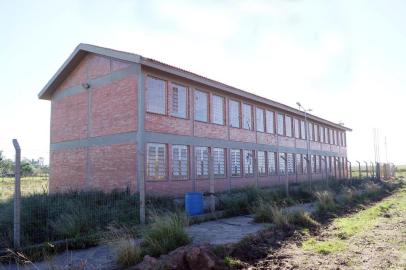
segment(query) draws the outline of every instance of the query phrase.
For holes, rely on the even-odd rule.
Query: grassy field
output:
[[[22,196],[26,196],[38,193],[48,193],[48,177],[44,177],[38,176],[40,177],[25,177],[21,178],[21,190]],[[8,200],[12,198],[14,193],[14,178],[10,177],[2,177],[0,180],[0,202]]]

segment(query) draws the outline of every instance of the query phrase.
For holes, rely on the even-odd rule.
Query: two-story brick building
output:
[[[302,111],[175,67],[138,55],[85,44],[80,44],[39,94],[40,99],[51,100],[50,192],[97,189],[106,191],[129,188],[133,192],[138,191],[140,183],[145,183],[146,193],[179,195],[189,191],[209,191],[209,178],[214,179],[214,188],[216,192],[249,185],[267,186],[281,184],[288,178],[291,182],[319,179],[326,176],[343,177],[347,176],[346,145],[346,127],[309,114],[306,119]]]

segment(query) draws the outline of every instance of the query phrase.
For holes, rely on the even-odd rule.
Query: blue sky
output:
[[[374,160],[372,128],[379,128],[381,140],[381,160],[385,161],[384,136],[388,142],[388,160],[398,163],[406,163],[406,156],[402,153],[406,146],[405,136],[406,128],[402,123],[406,98],[406,16],[406,2],[399,0],[364,1],[340,0],[232,1],[80,1],[16,1],[0,1],[0,72],[1,76],[0,101],[0,147],[9,157],[12,153],[11,138],[18,138],[23,148],[23,156],[33,158],[48,156],[49,142],[50,102],[37,100],[37,94],[72,51],[78,43],[88,43],[133,52],[171,64],[292,106],[299,100],[303,105],[312,108],[315,114],[335,122],[341,121],[355,130],[348,137],[348,152],[350,160]]]

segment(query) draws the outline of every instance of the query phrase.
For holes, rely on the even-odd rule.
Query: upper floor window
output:
[[[292,118],[289,116],[285,116],[286,133],[286,136],[291,137],[292,137]]]
[[[194,93],[195,101],[195,120],[206,122],[208,121],[208,94],[204,92],[196,90]]]
[[[284,115],[280,113],[278,113],[277,116],[277,134],[280,135],[284,135]]]
[[[272,111],[268,111],[267,109],[266,114],[266,132],[269,133],[274,133],[274,112]]]
[[[208,177],[208,164],[209,160],[208,157],[209,153],[208,151],[208,147],[195,147],[196,168],[196,173],[197,177]]]
[[[224,125],[224,98],[220,96],[214,95],[213,96],[213,100],[212,111],[213,109],[212,115],[213,117],[212,122],[216,124]]]
[[[330,143],[329,132],[329,128],[325,127],[324,132],[325,130],[325,143]]]
[[[317,143],[319,140],[319,132],[318,134],[319,130],[318,125],[316,124],[314,124],[314,139]]]
[[[303,120],[300,121],[301,125],[301,134],[300,138],[302,139],[306,139],[307,135],[306,133],[307,133],[305,126],[305,121]]]
[[[187,107],[188,109],[187,102],[187,88],[183,86],[175,84],[173,84],[172,87],[172,98],[171,111],[171,115],[174,116],[182,118],[186,118],[187,116]]]
[[[162,144],[148,143],[147,146],[147,177],[148,179],[157,180],[162,180],[165,178],[166,174],[167,163],[166,162],[166,145]]]
[[[146,82],[146,101],[147,99],[146,110],[149,112],[164,114],[166,113],[166,81],[151,77],[148,76]]]
[[[238,101],[230,100],[229,101],[229,122],[231,127],[240,128],[240,104]]]
[[[265,176],[266,174],[266,158],[265,151],[258,151],[257,154],[257,163],[258,175],[261,176]]]
[[[320,125],[319,128],[319,130],[320,142],[324,143],[325,142],[324,137],[324,127]]]
[[[330,144],[334,144],[333,130],[331,129],[329,129],[329,134],[330,132],[329,137],[330,139],[329,140]]]
[[[247,176],[251,176],[254,174],[253,169],[253,151],[251,150],[243,150],[244,164],[244,174]]]
[[[313,123],[308,122],[310,123],[308,123],[309,136],[309,140],[314,140],[313,133]]]
[[[259,108],[256,108],[256,114],[255,112],[256,118],[256,130],[260,132],[264,132],[264,110]]]
[[[241,151],[238,149],[231,149],[230,152],[231,171],[231,175],[234,176],[241,176]]]
[[[225,150],[222,148],[213,148],[213,165],[214,175],[218,177],[225,176]]]
[[[243,127],[244,129],[253,130],[252,112],[252,106],[247,104],[243,104]]]
[[[294,132],[295,138],[300,138],[300,127],[299,120],[296,118],[294,118]]]
[[[185,145],[173,145],[172,148],[172,175],[177,178],[187,178],[188,176],[188,147]]]
[[[276,153],[274,152],[267,152],[268,164],[268,173],[271,175],[276,175]]]

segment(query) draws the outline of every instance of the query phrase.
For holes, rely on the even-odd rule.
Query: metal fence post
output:
[[[21,207],[21,186],[20,182],[21,162],[21,149],[17,140],[13,138],[13,143],[15,150],[15,180],[14,201],[14,205],[13,236],[13,240],[14,248],[20,248],[20,228],[21,224],[20,221],[21,215],[20,211]]]

